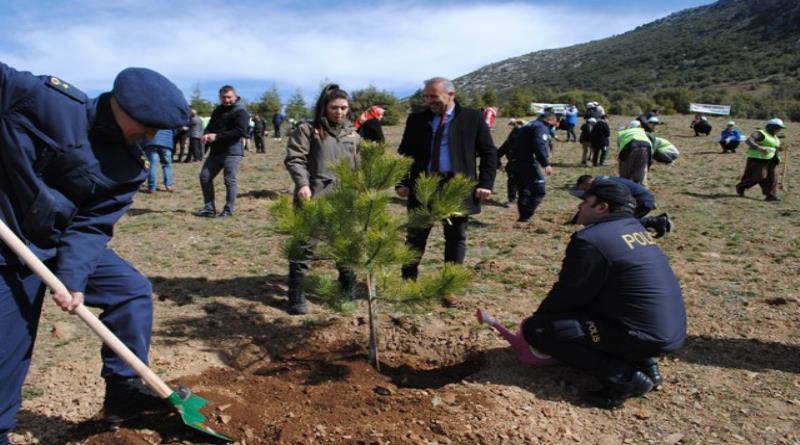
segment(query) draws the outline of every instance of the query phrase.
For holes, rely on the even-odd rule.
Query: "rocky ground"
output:
[[[659,132],[677,145],[683,155],[674,166],[656,165],[650,176],[660,209],[672,214],[678,229],[660,242],[681,282],[689,316],[689,338],[684,350],[659,362],[667,380],[662,390],[628,402],[623,410],[605,411],[582,405],[578,392],[595,386],[593,380],[564,367],[533,368],[518,364],[498,334],[474,322],[474,308],[486,308],[509,327],[532,312],[555,280],[572,227],[563,225],[575,211],[578,202],[566,192],[580,173],[615,174],[615,165],[596,168],[580,166],[578,144],[558,143],[554,156],[556,170],[549,180],[549,193],[532,224],[518,227],[514,208],[505,208],[505,173],[498,173],[496,193],[470,227],[467,263],[475,275],[460,308],[439,308],[414,316],[388,306],[381,307],[381,373],[367,364],[366,303],[347,315],[316,303],[307,317],[290,317],[284,311],[287,263],[279,252],[281,237],[271,231],[268,207],[274,198],[290,191],[290,181],[281,162],[285,141],[268,141],[268,154],[247,154],[240,174],[239,209],[232,220],[195,219],[190,213],[200,206],[197,163],[176,165],[177,193],[139,194],[131,212],[119,224],[112,246],[153,281],[156,306],[151,366],[170,383],[187,385],[211,402],[204,410],[212,426],[246,444],[528,444],[532,443],[631,444],[800,444],[800,241],[797,159],[789,166],[789,190],[778,203],[763,203],[756,188],[740,199],[733,191],[744,164],[744,153],[723,155],[710,138],[691,136],[688,116],[667,116]],[[12,436],[13,444],[171,444],[208,443],[208,438],[183,426],[175,415],[146,418],[112,432],[100,421],[103,392],[97,339],[79,321],[46,303],[17,429]],[[442,237],[435,229],[421,272],[441,265]],[[503,119],[493,133],[498,146],[508,134]],[[387,128],[391,148],[398,143],[402,127]],[[794,145],[800,132],[795,124],[784,141]],[[742,120],[739,126],[748,133],[762,123]],[[314,266],[324,274],[334,274],[332,265],[322,262]],[[622,126],[628,118],[614,117],[611,128]],[[713,118],[716,133],[725,120]]]

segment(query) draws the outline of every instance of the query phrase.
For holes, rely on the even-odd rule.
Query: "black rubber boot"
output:
[[[670,233],[675,229],[675,225],[667,213],[663,213],[657,216],[659,218],[663,218],[664,220],[664,225],[666,233]]]
[[[405,280],[411,280],[416,281],[418,276],[418,264],[409,265],[403,266],[401,270],[402,274],[402,278]]]
[[[302,291],[300,290],[289,290],[288,294],[289,304],[287,311],[290,315],[303,315],[308,313],[308,307],[306,299]]]
[[[105,421],[111,424],[117,424],[148,414],[162,414],[171,411],[171,406],[166,400],[161,398],[143,384],[139,377],[122,379],[110,378],[106,380],[106,389],[103,409]]]
[[[289,276],[289,289],[287,293],[288,301],[288,307],[287,312],[291,315],[302,315],[308,313],[308,307],[306,299],[303,292],[303,284],[308,268],[307,264],[295,261],[290,261]]]
[[[339,275],[338,279],[341,290],[345,297],[353,301],[356,297],[355,293],[356,281],[356,277],[355,273],[351,270],[347,269],[339,269]]]
[[[623,382],[611,380],[602,389],[585,393],[584,398],[586,402],[593,406],[605,409],[614,409],[622,407],[627,399],[633,397],[639,397],[649,392],[653,389],[654,385],[653,381],[644,373],[640,371],[634,371],[630,378]]]
[[[654,358],[651,358],[638,363],[637,364],[638,370],[642,372],[650,378],[654,385],[653,390],[660,390],[663,385],[664,380],[659,368],[657,362]]]

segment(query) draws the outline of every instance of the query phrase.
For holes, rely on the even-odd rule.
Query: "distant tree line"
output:
[[[499,99],[500,111],[501,115],[511,117],[530,115],[529,107],[531,102],[562,103],[574,103],[580,108],[589,101],[596,101],[602,104],[608,114],[625,115],[635,115],[641,112],[655,109],[664,114],[689,113],[689,103],[730,104],[732,117],[759,119],[778,117],[800,122],[800,91],[793,94],[789,92],[777,92],[773,86],[773,94],[759,95],[743,91],[729,91],[720,89],[694,90],[683,87],[675,87],[655,90],[651,93],[633,92],[617,90],[604,93],[595,91],[577,89],[560,92],[545,88],[515,89]]]
[[[501,116],[516,117],[530,115],[530,102],[573,103],[581,109],[586,102],[595,101],[601,103],[609,114],[632,116],[645,111],[656,110],[664,114],[689,113],[689,103],[731,104],[731,117],[758,119],[777,117],[800,122],[800,88],[791,83],[778,83],[770,86],[769,93],[764,94],[756,84],[751,87],[751,91],[716,89],[697,90],[684,87],[662,88],[649,93],[618,90],[606,92],[578,89],[559,91],[547,87],[519,88],[499,94],[492,88],[467,94],[458,91],[456,98],[461,105],[476,108],[491,106],[499,107]],[[395,125],[405,120],[406,113],[423,108],[422,89],[418,90],[408,98],[401,100],[388,91],[371,86],[364,89],[352,91],[350,104],[352,120],[372,105],[380,105],[386,110],[383,121],[385,125]],[[313,116],[313,104],[307,104],[299,88],[284,105],[274,85],[256,100],[247,105],[250,110],[268,119],[276,112],[283,109],[288,118],[299,120]],[[200,89],[196,86],[190,98],[190,105],[201,115],[208,117],[216,104],[202,98]]]

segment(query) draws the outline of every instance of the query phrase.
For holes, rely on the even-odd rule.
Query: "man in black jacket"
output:
[[[552,139],[550,130],[557,122],[556,114],[548,111],[542,114],[534,121],[522,127],[511,149],[513,162],[511,166],[516,180],[519,197],[517,204],[519,217],[518,222],[528,222],[546,195],[545,175],[552,175],[553,169],[549,161],[550,146]]]
[[[608,118],[604,115],[595,123],[589,136],[590,140],[592,154],[591,155],[592,166],[605,166],[609,143],[610,133],[610,129],[606,119]]]
[[[513,157],[511,151],[521,128],[527,123],[522,119],[517,119],[511,118],[508,125],[512,128],[505,142],[498,148],[497,155],[497,166],[499,170],[502,166],[501,161],[504,156],[508,159],[505,170],[507,175],[507,194],[508,202],[503,206],[508,208],[517,201],[517,181],[514,174],[513,165]]]
[[[242,138],[246,136],[249,126],[249,114],[237,95],[235,89],[229,85],[225,85],[219,91],[220,105],[215,108],[200,141],[210,146],[210,153],[201,170],[199,177],[203,194],[204,207],[194,215],[203,217],[232,217],[237,191],[237,181],[236,177],[243,154]],[[222,212],[218,216],[216,212],[213,181],[222,169],[226,191],[226,203]]]
[[[440,77],[426,80],[423,92],[423,98],[427,106],[425,110],[413,113],[408,117],[398,153],[413,158],[413,163],[409,174],[396,190],[400,197],[408,198],[408,208],[413,209],[421,204],[414,197],[414,183],[422,173],[439,174],[444,182],[460,173],[478,182],[468,204],[467,215],[453,218],[443,222],[445,242],[444,262],[463,263],[466,250],[466,230],[469,214],[480,213],[480,200],[490,196],[494,183],[497,163],[496,148],[491,137],[489,128],[478,110],[461,107],[455,100],[455,88],[450,80]],[[420,252],[420,256],[424,253],[430,229],[408,228],[406,243]],[[403,267],[403,278],[416,279],[419,262]],[[476,158],[480,158],[480,166],[476,162]]]
[[[603,385],[602,389],[584,394],[586,399],[592,405],[608,409],[622,406],[627,398],[640,396],[659,386],[664,381],[653,357],[678,350],[686,339],[686,315],[680,286],[665,256],[645,229],[633,216],[635,202],[628,188],[614,181],[598,181],[583,193],[577,222],[586,226],[573,235],[568,245],[559,278],[534,314],[523,322],[522,331],[528,344],[566,364],[580,369],[595,376]]]

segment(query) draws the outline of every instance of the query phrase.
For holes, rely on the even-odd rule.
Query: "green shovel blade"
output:
[[[233,442],[233,439],[214,430],[205,424],[205,417],[200,413],[200,409],[208,403],[206,400],[194,394],[188,388],[180,387],[173,391],[167,399],[176,409],[179,413],[184,423],[188,426],[225,441]]]

